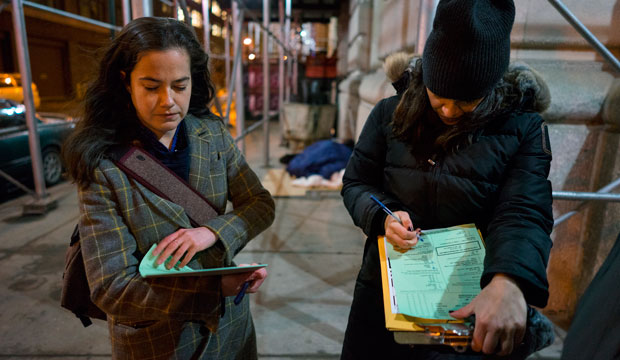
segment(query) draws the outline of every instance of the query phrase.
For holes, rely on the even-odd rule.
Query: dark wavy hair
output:
[[[428,128],[436,128],[436,126],[427,122],[427,114],[431,113],[431,117],[439,123],[440,120],[431,107],[422,76],[422,60],[417,58],[413,67],[410,67],[404,75],[409,77],[408,86],[402,95],[399,103],[394,112],[392,123],[393,135],[398,139],[406,143],[413,144],[419,143],[423,136],[429,135],[424,131]],[[471,144],[473,140],[473,135],[476,130],[481,128],[495,117],[514,108],[521,99],[512,99],[511,86],[503,78],[484,98],[473,112],[465,114],[457,124],[450,126],[445,126],[434,142],[435,147],[441,149],[446,153],[455,152],[462,146]]]
[[[188,112],[196,116],[201,116],[209,112],[208,105],[214,96],[215,90],[210,78],[208,67],[208,57],[191,28],[182,22],[168,18],[144,17],[131,21],[105,49],[99,64],[98,75],[90,84],[82,102],[82,114],[75,130],[67,140],[63,148],[63,155],[69,176],[82,188],[88,186],[93,179],[95,169],[110,147],[129,143],[134,139],[139,123],[130,95],[126,88],[132,71],[142,55],[148,51],[159,51],[176,48],[185,50],[189,54],[192,88]],[[121,71],[127,75],[122,77]]]

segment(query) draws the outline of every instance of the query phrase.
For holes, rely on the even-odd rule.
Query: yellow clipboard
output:
[[[470,343],[473,332],[473,328],[462,320],[451,320],[429,319],[414,317],[392,312],[391,301],[390,296],[387,258],[383,235],[377,238],[379,251],[385,319],[386,328],[394,333],[395,342],[402,344],[417,345],[444,345],[451,346],[456,352],[462,352],[466,350]]]
[[[392,312],[391,307],[387,268],[387,257],[383,243],[384,241],[384,236],[379,236],[378,239],[381,273],[385,320],[386,328],[391,331],[425,331],[425,329],[421,327],[414,322],[415,318],[402,314],[396,314]]]

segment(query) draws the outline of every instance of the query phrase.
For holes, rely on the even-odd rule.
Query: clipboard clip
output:
[[[474,331],[474,322],[468,322],[469,318],[464,322],[438,323],[416,323],[416,325],[422,328],[422,331],[398,331],[394,332],[395,341],[400,344],[415,346],[418,345],[443,345],[452,347],[454,351],[461,353],[465,352],[471,344]]]
[[[451,346],[455,351],[460,353],[465,352],[471,343],[474,329],[473,324],[467,323],[443,323],[439,324],[417,324],[424,329],[424,334],[428,339],[430,344],[444,345]]]

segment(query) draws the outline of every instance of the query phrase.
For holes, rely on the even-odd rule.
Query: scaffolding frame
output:
[[[620,72],[620,62],[587,28],[560,0],[547,0],[588,43],[609,63],[616,72]],[[619,178],[595,192],[554,191],[552,194],[554,200],[587,201],[599,201],[620,202],[620,194],[611,194],[610,192],[620,184],[620,178]],[[587,202],[581,202],[575,210],[568,212],[559,217],[554,223],[555,228],[577,213]]]
[[[23,6],[25,3],[21,0],[12,0],[12,17],[16,50],[22,82],[23,101],[26,109],[25,116],[28,133],[28,141],[35,191],[26,192],[33,197],[32,201],[27,203],[23,207],[23,215],[39,215],[44,214],[57,206],[56,200],[50,198],[47,192],[43,173],[42,156],[38,131],[37,126],[37,120],[35,116],[36,110],[34,104],[34,98],[31,84],[32,80],[29,51],[28,47]],[[3,172],[0,172],[0,177],[1,175],[21,189],[28,188]]]
[[[230,66],[229,39],[225,39],[226,51],[223,57],[226,61],[227,74],[226,79],[228,93],[226,112],[223,117],[228,123],[233,92],[236,92],[237,124],[237,136],[234,142],[241,142],[241,150],[245,155],[245,137],[262,125],[264,133],[264,166],[269,167],[269,61],[268,44],[271,39],[279,45],[279,101],[280,109],[278,117],[282,122],[282,105],[290,100],[290,83],[285,80],[284,71],[290,79],[291,63],[295,63],[295,52],[286,43],[290,40],[291,0],[278,0],[280,24],[285,26],[280,32],[281,39],[269,31],[269,0],[263,0],[263,18],[262,25],[254,18],[262,29],[263,39],[263,119],[246,129],[244,115],[244,97],[242,85],[241,52],[241,27],[244,21],[244,12],[247,8],[243,0],[232,0],[234,52],[233,70],[229,71]],[[55,206],[49,201],[42,173],[42,163],[32,90],[28,85],[23,88],[30,148],[35,186],[34,192],[2,171],[0,175],[33,196],[35,206],[30,206],[24,211],[30,213],[45,213],[49,208]],[[24,84],[32,83],[23,8],[24,5],[119,32],[120,27],[25,0],[11,0],[16,44],[21,75]],[[620,63],[609,51],[568,9],[560,0],[548,0],[616,71],[620,71]],[[555,191],[551,194],[555,200],[585,201],[620,201],[620,194],[610,194],[612,190],[620,184],[620,178],[596,192],[577,192]],[[422,4],[419,16],[417,50],[421,54],[432,25],[437,0],[421,0]],[[131,19],[132,2],[143,11],[134,11],[134,17],[152,14],[152,2],[148,0],[122,0],[123,14],[123,23],[127,24]],[[211,0],[203,0],[203,19],[205,52],[216,58],[221,58],[214,54],[210,54],[210,17]],[[553,225],[557,226],[578,212],[574,210],[563,215]],[[284,61],[285,54],[291,61]],[[227,18],[226,25],[228,34],[228,22]],[[187,14],[186,5],[183,12]],[[180,1],[184,6],[186,1]]]
[[[287,19],[283,33],[286,41],[282,41],[269,30],[270,16],[269,0],[263,0],[263,15],[262,24],[252,15],[253,20],[258,24],[262,31],[263,59],[263,119],[246,129],[244,111],[244,96],[242,86],[241,57],[242,50],[241,41],[241,28],[244,21],[244,13],[248,8],[243,0],[232,0],[232,6],[233,20],[234,54],[233,69],[230,75],[227,102],[227,112],[224,118],[227,124],[229,117],[233,91],[235,92],[237,119],[236,123],[237,135],[234,142],[240,142],[241,151],[245,154],[245,137],[262,125],[264,133],[264,149],[263,154],[265,167],[269,167],[270,146],[269,129],[269,121],[271,117],[269,113],[270,92],[269,87],[269,41],[273,40],[278,44],[280,53],[291,55],[294,59],[294,53],[285,43],[289,40],[287,34],[290,34],[290,24],[291,0],[286,0],[286,13]],[[284,76],[279,76],[279,89],[285,89],[288,84]],[[279,102],[279,122],[282,118],[281,112],[284,102]],[[284,62],[281,55],[279,62]],[[288,102],[289,98],[283,100]],[[283,65],[278,66],[283,69]]]
[[[233,31],[235,39],[233,70],[229,71],[230,66],[229,39],[225,39],[226,51],[223,57],[210,53],[210,17],[211,0],[203,0],[203,19],[205,52],[215,58],[225,58],[227,74],[226,79],[228,93],[226,113],[223,117],[228,122],[233,91],[236,93],[237,133],[236,143],[241,141],[241,150],[245,155],[245,137],[262,124],[264,132],[264,166],[269,166],[269,61],[268,44],[271,39],[278,43],[281,53],[291,54],[291,50],[268,29],[270,21],[269,12],[269,0],[263,0],[263,45],[263,82],[264,86],[263,119],[249,128],[245,129],[243,88],[241,62],[241,28],[244,18],[245,3],[240,0],[233,0]],[[45,186],[43,175],[39,136],[36,125],[34,102],[31,87],[23,87],[29,143],[35,186],[35,192],[1,170],[0,175],[33,197],[34,201],[24,208],[24,213],[33,214],[43,214],[55,206],[55,201],[49,199]],[[110,24],[26,0],[11,0],[14,26],[16,49],[18,56],[21,75],[24,85],[32,82],[23,8],[24,5],[114,31],[120,31],[121,27]],[[152,0],[122,0],[123,24],[127,25],[134,18],[153,15]],[[286,0],[287,4],[287,17],[285,34],[290,33],[290,0]],[[188,17],[187,5],[184,0],[179,1],[186,17]],[[279,76],[279,88],[284,88],[284,76]],[[3,2],[1,10],[9,4]],[[227,18],[226,27],[230,23]]]

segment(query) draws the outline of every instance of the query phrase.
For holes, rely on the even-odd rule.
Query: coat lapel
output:
[[[202,194],[207,194],[211,186],[210,179],[204,179],[203,174],[209,174],[210,164],[210,137],[204,135],[208,130],[206,124],[192,115],[188,115],[185,120],[186,121],[187,131],[190,149],[190,161],[189,182],[190,186]]]

